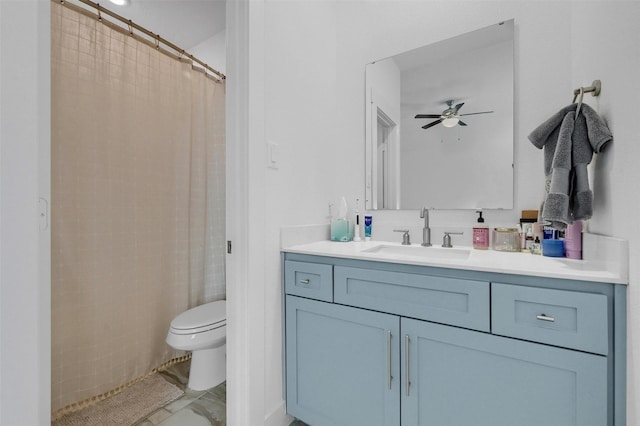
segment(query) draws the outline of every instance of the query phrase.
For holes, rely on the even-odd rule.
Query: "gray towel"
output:
[[[593,195],[589,187],[589,181],[588,177],[587,166],[592,160],[593,152],[599,152],[611,139],[611,134],[603,121],[601,126],[589,126],[590,119],[588,114],[593,114],[600,121],[599,117],[590,107],[583,116],[582,112],[575,119],[575,124],[572,139],[572,172],[569,193],[571,197],[570,201],[569,210],[570,214],[568,223],[577,220],[586,220],[590,219],[592,215]],[[571,112],[568,114],[575,114]]]
[[[573,111],[577,108],[577,104],[570,104],[559,111],[531,132],[528,138],[534,146],[540,149],[545,148],[544,166],[545,174],[549,174],[550,172],[561,123],[568,112]],[[586,129],[581,128],[580,132],[586,132],[588,140],[593,152],[598,153],[602,151],[612,139],[612,134],[604,122],[594,110],[588,104],[583,104],[581,108],[581,112],[579,116],[584,118],[584,125]],[[583,124],[577,126],[581,127]]]
[[[574,132],[575,112],[572,111],[566,114],[560,126],[556,145],[553,154],[551,171],[547,176],[550,181],[549,190],[545,200],[542,215],[542,219],[556,229],[564,229],[569,221],[571,175],[572,167],[572,136]]]
[[[575,118],[576,103],[563,108],[534,130],[529,136],[529,140],[537,147],[544,150],[545,189],[546,196],[541,209],[543,220],[548,222],[556,229],[565,229],[566,225],[576,220],[586,220],[592,216],[593,195],[589,187],[587,166],[591,161],[594,152],[601,152],[612,139],[611,133],[604,122],[592,108],[583,103],[581,113]]]

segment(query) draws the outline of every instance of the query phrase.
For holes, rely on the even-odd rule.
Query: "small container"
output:
[[[564,244],[564,240],[554,239],[546,239],[542,241],[542,252],[543,256],[552,257],[564,257],[565,255]]]
[[[529,232],[532,228],[537,219],[537,211],[533,210],[523,210],[521,216],[519,224],[521,235],[521,251],[526,252],[530,252],[530,247],[533,241],[533,237],[528,244],[527,241]]]
[[[533,248],[533,245],[535,241],[532,229],[532,227],[529,227],[526,233],[525,242],[525,244],[523,250],[525,252],[531,252]]]
[[[565,250],[567,258],[576,259],[582,259],[582,221],[579,220],[567,226],[565,233]]]
[[[532,224],[532,228],[534,237],[534,241],[537,237],[540,241],[544,239],[543,226],[539,223],[537,222]]]
[[[557,239],[558,237],[558,231],[553,228],[550,226],[545,225],[544,227],[543,225],[543,239]]]
[[[520,234],[517,228],[495,228],[493,231],[493,250],[499,251],[516,252],[521,252],[521,245]]]
[[[331,219],[331,241],[336,241],[347,242],[353,240],[353,228],[352,224],[350,220],[342,219]]]
[[[535,255],[541,255],[542,253],[542,249],[540,240],[538,236],[536,236],[531,248],[531,253]]]

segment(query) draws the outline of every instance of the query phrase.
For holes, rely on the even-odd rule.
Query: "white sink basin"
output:
[[[371,253],[375,253],[383,255],[387,255],[394,258],[406,257],[426,259],[436,259],[440,260],[447,259],[464,260],[468,258],[470,253],[470,249],[454,248],[430,247],[423,247],[419,245],[402,246],[394,245],[381,245],[372,248],[363,250],[362,252]]]

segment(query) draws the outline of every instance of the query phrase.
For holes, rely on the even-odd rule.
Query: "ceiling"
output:
[[[125,6],[118,6],[104,0],[99,3],[104,7],[142,26],[181,48],[188,50],[225,29],[225,0],[130,0],[130,4]]]

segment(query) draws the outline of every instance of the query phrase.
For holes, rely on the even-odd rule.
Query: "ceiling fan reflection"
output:
[[[421,127],[427,129],[441,123],[446,127],[453,127],[457,125],[463,126],[467,126],[466,122],[461,121],[459,117],[481,114],[493,113],[494,111],[477,112],[464,114],[458,114],[459,111],[464,104],[465,103],[460,103],[453,107],[454,100],[448,100],[446,103],[448,107],[440,114],[418,114],[414,117],[417,119],[432,118],[438,119]]]

